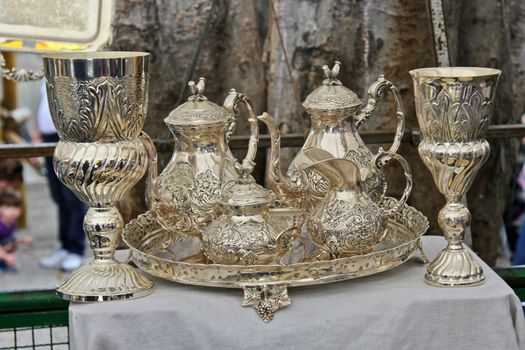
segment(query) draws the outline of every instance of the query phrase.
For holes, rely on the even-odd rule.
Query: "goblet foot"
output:
[[[425,277],[425,281],[429,284],[434,286],[443,287],[470,286],[476,286],[484,283],[485,279],[482,268],[479,264],[465,248],[461,246],[460,248],[452,248],[448,247],[440,252],[436,258],[429,264]]]
[[[147,279],[131,266],[114,260],[110,261],[98,262],[92,259],[83,265],[57,286],[57,294],[64,299],[79,302],[94,302],[120,300],[139,298],[150,294],[153,290],[153,282]]]

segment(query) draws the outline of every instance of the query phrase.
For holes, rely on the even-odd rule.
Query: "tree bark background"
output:
[[[271,0],[218,0],[210,18],[209,31],[202,35],[212,7],[212,0],[118,0],[112,49],[149,51],[152,55],[148,118],[145,129],[154,138],[165,138],[169,135],[162,121],[177,104],[180,95],[199,40],[203,36],[202,48],[191,80],[203,76],[207,78],[206,94],[209,99],[220,104],[230,88],[246,93],[254,104],[257,112],[268,111],[280,122],[285,132],[304,132],[304,116],[295,99],[278,33],[270,8]],[[301,101],[322,82],[321,66],[339,59],[343,64],[339,80],[365,100],[368,86],[382,73],[397,86],[402,96],[406,112],[407,130],[419,128],[414,110],[412,83],[407,71],[415,68],[435,65],[428,13],[425,0],[359,0],[350,1],[274,0],[284,45],[289,56],[292,74]],[[502,68],[503,74],[498,91],[493,124],[517,123],[525,106],[525,84],[522,79],[525,73],[525,3],[521,1],[445,0],[444,5],[452,64]],[[490,264],[495,263],[499,231],[510,175],[514,170],[517,146],[517,140],[491,141],[492,152],[490,159],[478,175],[468,196],[473,222],[472,226],[474,249]],[[428,216],[431,222],[430,234],[441,234],[435,218],[445,199],[437,190],[429,172],[420,160],[415,145],[404,143],[399,151],[412,166],[415,183],[409,203]],[[395,130],[395,111],[392,99],[388,98],[365,126],[365,130],[381,129]],[[124,214],[129,219],[143,210],[141,189],[139,187],[124,205]],[[403,187],[401,170],[393,166],[387,172],[390,194],[398,197]],[[246,120],[240,119],[237,125],[237,134],[249,131]],[[290,161],[296,150],[283,150],[283,157]],[[259,151],[258,164],[264,166],[263,152]],[[164,165],[171,154],[163,154]],[[369,145],[374,151],[380,145]]]

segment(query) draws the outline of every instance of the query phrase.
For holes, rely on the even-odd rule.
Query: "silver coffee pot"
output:
[[[400,144],[404,130],[404,115],[402,101],[397,88],[382,76],[369,87],[367,104],[361,109],[361,101],[354,92],[344,86],[337,78],[341,63],[337,61],[331,70],[325,65],[323,69],[326,78],[322,85],[308,95],[303,105],[311,117],[311,128],[307,138],[302,148],[291,163],[286,177],[281,174],[279,158],[280,149],[279,132],[273,119],[267,114],[258,118],[268,126],[272,140],[271,163],[269,170],[269,186],[277,193],[280,198],[291,201],[297,206],[308,212],[324,197],[329,187],[325,179],[317,173],[310,170],[298,171],[296,159],[304,152],[311,148],[321,149],[329,153],[335,158],[345,158],[353,161],[359,169],[363,188],[373,201],[380,202],[384,195],[386,187],[383,171],[372,163],[374,155],[366,146],[359,134],[359,127],[365,123],[375,110],[377,103],[383,99],[384,94],[387,89],[393,93],[396,105],[397,128],[393,143],[386,154],[391,155],[396,153]],[[387,156],[383,159],[386,163],[391,156]]]
[[[169,163],[154,182],[154,205],[160,222],[168,229],[182,233],[200,236],[203,228],[219,215],[218,202],[225,184],[236,180],[239,176],[241,166],[233,156],[228,146],[229,138],[235,126],[235,119],[238,109],[239,103],[245,104],[248,112],[251,133],[246,157],[242,162],[242,167],[251,171],[253,169],[258,139],[258,129],[256,116],[248,97],[231,89],[222,107],[210,101],[204,96],[205,78],[200,78],[198,83],[190,82],[191,95],[186,102],[174,109],[164,121],[174,136],[174,152]]]

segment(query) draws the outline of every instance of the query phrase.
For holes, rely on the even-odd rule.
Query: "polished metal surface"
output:
[[[358,129],[374,112],[378,102],[382,100],[386,91],[393,93],[397,109],[396,113],[397,127],[393,143],[389,150],[389,154],[395,154],[400,144],[404,130],[404,112],[401,98],[396,87],[382,76],[369,87],[367,104],[360,110],[361,103],[355,94],[345,87],[337,78],[341,64],[337,60],[332,70],[323,65],[323,70],[326,78],[321,86],[308,95],[304,103],[304,107],[311,116],[312,121],[310,131],[301,151],[297,155],[291,163],[286,176],[282,175],[279,162],[280,136],[276,125],[272,118],[266,113],[258,118],[268,126],[272,139],[271,164],[269,171],[269,185],[278,195],[280,199],[287,200],[308,213],[324,197],[328,190],[328,185],[323,177],[311,170],[297,171],[296,157],[300,157],[301,153],[310,148],[322,149],[332,154],[333,158],[346,158],[352,160],[359,168],[362,183],[365,190],[374,201],[380,202],[384,195],[386,183],[383,172],[372,164],[374,154],[367,148],[359,134]]]
[[[222,214],[203,229],[202,243],[204,254],[209,258],[210,262],[221,264],[256,265],[278,263],[291,249],[300,233],[303,222],[303,216],[299,210],[292,208],[280,208],[279,215],[270,215],[270,208],[275,202],[274,193],[257,184],[251,175],[251,167],[246,168],[241,165],[241,175],[239,179],[226,185],[218,202]]]
[[[149,54],[140,52],[96,52],[94,53],[69,53],[47,55],[43,56],[49,104],[53,120],[61,140],[76,142],[112,142],[136,139],[140,134],[146,117],[148,84],[149,78],[148,70]]]
[[[447,203],[438,215],[438,221],[448,242],[448,246],[429,264],[425,278],[428,283],[437,286],[468,286],[482,284],[485,278],[481,267],[463,246],[464,230],[470,225],[471,217],[470,212],[460,201],[460,197],[468,191],[478,171],[488,158],[490,151],[489,144],[485,139],[493,109],[497,84],[501,71],[496,69],[471,67],[450,67],[448,68],[426,68],[414,70],[410,72],[414,82],[416,112],[422,135],[422,141],[418,148],[421,158],[432,174],[438,189],[446,197]]]
[[[313,242],[323,251],[327,252],[334,258],[356,255],[361,255],[371,252],[385,237],[388,218],[397,212],[407,199],[412,187],[412,177],[410,169],[406,161],[399,155],[381,151],[374,158],[373,164],[378,170],[384,159],[394,158],[399,161],[403,167],[406,180],[406,185],[401,198],[394,208],[387,210],[371,199],[369,195],[363,190],[358,165],[351,160],[343,158],[335,158],[327,151],[311,148],[304,151],[296,157],[299,172],[308,169],[319,173],[328,183],[329,189],[326,195],[312,211],[307,220],[308,233]]]
[[[60,137],[54,153],[54,168],[59,179],[75,193],[77,197],[90,206],[84,220],[84,228],[95,258],[85,263],[57,286],[57,293],[66,299],[76,301],[95,301],[118,300],[139,297],[150,293],[153,284],[129,265],[115,260],[115,251],[119,244],[124,221],[114,204],[123,198],[126,192],[144,176],[149,164],[150,176],[157,175],[151,164],[156,165],[156,156],[151,156],[152,143],[145,134],[140,135],[147,109],[148,53],[106,52],[102,53],[84,53],[49,55],[44,58],[48,95],[52,117]]]
[[[155,191],[158,195],[157,201],[158,205],[156,212],[166,228],[176,234],[183,233],[201,237],[203,229],[220,215],[218,201],[225,186],[239,178],[241,166],[250,172],[253,168],[259,134],[256,116],[250,101],[246,96],[231,89],[224,102],[224,106],[219,106],[207,100],[204,95],[205,79],[201,78],[197,83],[189,82],[192,93],[186,102],[173,110],[164,121],[175,137],[174,150],[171,160],[159,176],[154,182]],[[235,125],[239,104],[244,104],[248,113],[251,133],[248,143],[248,149],[245,159],[240,163],[234,158],[228,146],[228,142]]]
[[[421,236],[428,230],[428,221],[419,211],[405,204],[388,219],[385,237],[374,251],[367,254],[336,259],[332,259],[327,255],[314,251],[303,258],[296,254],[285,264],[253,265],[240,265],[208,264],[206,258],[202,253],[202,246],[198,238],[187,236],[179,236],[176,240],[172,240],[172,234],[163,228],[151,210],[131,221],[124,229],[123,240],[132,250],[132,259],[142,270],[159,277],[179,283],[217,287],[236,288],[259,287],[259,292],[264,286],[277,285],[285,287],[330,283],[364,276],[388,270],[406,261],[418,248]],[[384,208],[389,211],[400,204],[397,200],[387,197],[384,201]],[[301,241],[296,241],[294,248],[299,253]],[[266,294],[272,303],[277,301],[271,299],[271,294]],[[255,301],[250,300],[247,304],[254,305]],[[276,215],[271,208],[270,215]],[[256,301],[264,301],[263,296]]]

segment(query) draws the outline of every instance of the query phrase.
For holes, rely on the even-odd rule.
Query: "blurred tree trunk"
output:
[[[509,124],[519,122],[520,114],[515,112],[515,102],[513,94],[513,82],[514,78],[511,54],[510,19],[509,14],[516,10],[518,4],[499,0],[484,3],[482,7],[477,1],[462,1],[461,5],[456,7],[456,12],[461,14],[454,18],[457,22],[453,25],[457,31],[457,37],[455,51],[457,56],[452,58],[452,64],[460,66],[476,66],[497,67],[503,71],[499,83],[492,124]],[[487,162],[480,170],[468,194],[468,203],[472,213],[472,234],[474,250],[479,252],[484,259],[491,264],[496,262],[499,239],[498,233],[503,224],[503,213],[509,189],[510,178],[515,166],[518,142],[514,139],[491,141],[491,154]]]
[[[195,71],[188,79],[193,80],[202,76],[207,78],[205,94],[210,100],[221,105],[230,88],[234,88],[250,97],[257,111],[261,113],[265,107],[265,86],[263,65],[261,61],[261,40],[259,36],[254,0],[216,1],[211,18],[212,1],[206,0],[191,1],[179,0],[118,0],[112,49],[146,51],[151,54],[150,75],[149,107],[145,130],[154,139],[172,139],[162,120],[179,104],[186,101],[188,92],[180,97],[186,83],[185,78],[194,59]],[[119,204],[126,222],[144,210],[144,182],[133,190],[126,200]],[[236,133],[246,133],[248,129],[247,119],[240,118],[237,123]],[[160,171],[167,162],[172,154],[168,152],[160,154]],[[200,55],[195,56],[199,40],[203,40]],[[209,31],[204,30],[209,19]]]
[[[219,104],[231,87],[244,92],[253,100],[257,112],[268,111],[283,125],[283,131],[301,133],[309,122],[295,98],[275,21],[270,9],[271,1],[218,0],[210,19],[209,30],[203,34],[213,2],[209,0],[186,1],[182,0],[119,0],[112,48],[122,50],[143,50],[152,53],[149,116],[145,129],[155,139],[169,136],[162,120],[177,105],[180,95],[199,40],[203,36],[202,47],[192,80],[204,75],[207,79],[206,96]],[[320,66],[339,60],[343,62],[339,80],[365,100],[368,86],[381,74],[398,86],[406,109],[407,131],[418,128],[414,110],[412,83],[407,71],[415,68],[435,65],[426,1],[397,0],[388,2],[380,0],[345,1],[273,0],[284,46],[288,54],[291,71],[301,102],[322,80]],[[446,0],[445,10],[452,64],[498,67],[504,71],[498,93],[493,124],[517,122],[525,104],[525,82],[517,77],[524,76],[525,24],[519,15],[525,13],[525,4],[520,0],[487,2],[466,0],[458,1]],[[490,265],[495,261],[501,217],[516,153],[516,140],[491,142],[492,153],[487,165],[480,171],[468,196],[473,219],[472,229],[475,249]],[[437,213],[444,203],[444,198],[437,190],[429,172],[421,162],[415,145],[406,142],[399,151],[412,165],[415,181],[410,203],[427,215],[431,222],[430,234],[442,234],[436,222]],[[390,96],[380,106],[363,130],[383,129],[395,130],[395,108]],[[389,194],[398,196],[403,186],[401,170],[393,166],[388,169]],[[142,210],[142,194],[138,188],[127,203],[125,213],[128,219]],[[245,117],[238,121],[238,131],[245,134],[248,129]],[[290,161],[296,150],[283,150],[283,156]],[[378,145],[369,145],[374,151]]]

